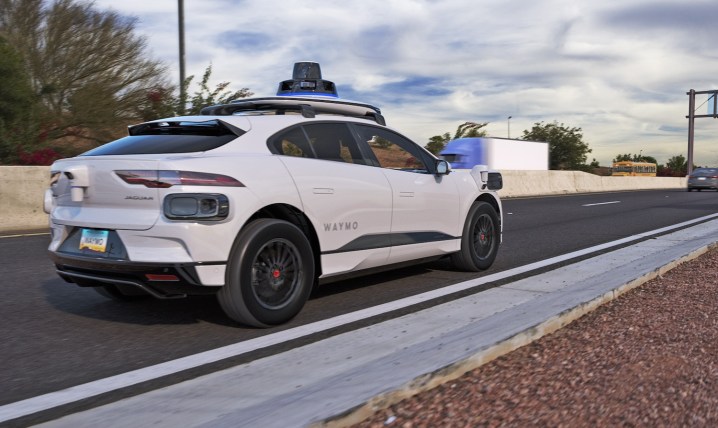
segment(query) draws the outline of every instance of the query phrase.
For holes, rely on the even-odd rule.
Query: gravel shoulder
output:
[[[480,367],[459,378],[400,402],[375,414],[354,427],[421,427],[582,426],[718,426],[718,250],[712,250],[627,293],[555,332]]]

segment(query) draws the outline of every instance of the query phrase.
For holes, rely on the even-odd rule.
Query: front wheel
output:
[[[260,219],[251,223],[243,230],[233,246],[229,261],[225,284],[217,294],[220,305],[228,316],[239,323],[255,327],[266,327],[287,322],[299,312],[308,298],[314,282],[314,261],[312,249],[307,238],[299,228],[289,222],[273,219]]]
[[[500,226],[498,214],[491,205],[485,202],[475,202],[468,213],[461,239],[461,250],[451,255],[451,260],[458,269],[469,271],[478,271],[488,269],[493,263],[497,255],[500,239]]]

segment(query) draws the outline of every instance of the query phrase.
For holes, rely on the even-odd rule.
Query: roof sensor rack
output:
[[[270,97],[239,99],[226,104],[208,106],[201,109],[199,115],[224,116],[242,114],[250,115],[259,114],[270,114],[283,115],[287,113],[301,114],[304,118],[313,118],[321,114],[330,114],[367,119],[386,126],[386,122],[379,108],[369,104],[339,99],[334,83],[321,79],[321,72],[319,64],[314,62],[299,62],[294,64],[293,79],[281,82],[276,96]]]
[[[335,84],[330,81],[322,79],[320,65],[315,62],[296,62],[294,66],[292,79],[280,82],[277,94],[278,96],[293,95],[316,95],[338,97],[338,95]]]

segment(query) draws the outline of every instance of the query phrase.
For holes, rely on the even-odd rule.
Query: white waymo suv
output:
[[[229,104],[206,107],[199,116],[167,118],[129,127],[129,135],[75,157],[53,163],[51,185],[45,196],[45,209],[50,215],[52,238],[49,250],[59,275],[70,283],[93,288],[105,296],[126,300],[149,295],[161,298],[177,298],[214,292],[228,317],[244,325],[264,327],[286,322],[300,311],[314,286],[320,281],[408,262],[448,256],[461,270],[476,271],[491,267],[501,240],[502,217],[501,202],[495,191],[501,188],[501,175],[480,165],[469,171],[450,171],[450,165],[387,126],[378,107],[337,98],[333,83],[322,79],[317,63],[296,63],[293,79],[281,82],[277,97],[243,99]]]

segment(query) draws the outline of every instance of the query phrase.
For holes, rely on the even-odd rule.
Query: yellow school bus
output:
[[[612,176],[656,176],[657,166],[655,163],[628,161],[622,161],[618,162],[614,162],[612,166]]]

